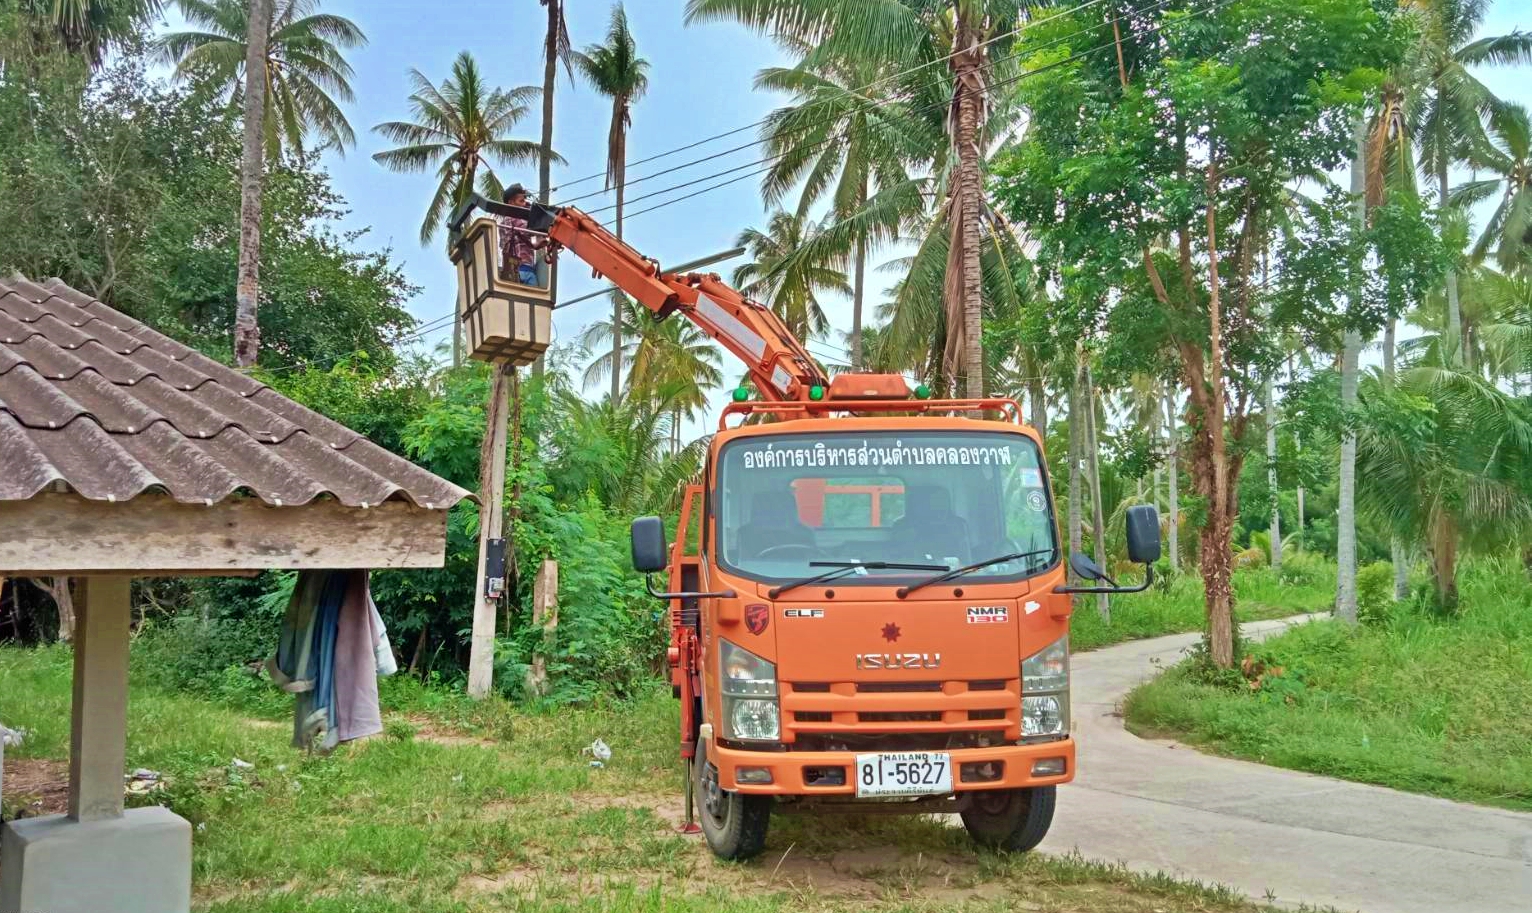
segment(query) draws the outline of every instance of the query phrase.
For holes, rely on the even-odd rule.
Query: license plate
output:
[[[856,796],[861,797],[934,795],[952,793],[952,775],[949,754],[944,752],[907,752],[891,753],[859,754],[856,758]]]

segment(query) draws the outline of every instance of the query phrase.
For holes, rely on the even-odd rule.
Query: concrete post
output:
[[[130,610],[128,577],[85,577],[75,642],[69,802],[68,814],[16,820],[0,825],[0,913],[189,913],[191,896],[191,824],[162,807],[139,808],[123,813]]]
[[[127,708],[130,601],[130,577],[89,577],[83,580],[84,597],[74,644],[74,664],[69,800],[68,815],[74,821],[85,822],[119,818],[123,815]]]

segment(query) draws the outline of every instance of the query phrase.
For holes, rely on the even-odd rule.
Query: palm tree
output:
[[[100,67],[108,52],[125,41],[136,37],[142,28],[152,21],[162,8],[162,0],[20,0],[20,11],[34,21],[39,22],[61,42],[66,50],[82,57],[93,67]]]
[[[538,200],[547,205],[551,200],[551,169],[553,154],[554,99],[558,64],[562,62],[570,79],[573,80],[572,51],[565,13],[565,0],[540,0],[547,13],[547,26],[544,42],[544,67],[541,148],[539,168]],[[557,300],[557,266],[550,271],[549,279],[550,293]],[[533,364],[533,375],[543,375],[545,358],[540,354]]]
[[[566,499],[589,493],[614,512],[624,516],[646,513],[668,513],[674,509],[682,485],[697,477],[708,439],[699,439],[673,455],[667,455],[675,413],[669,401],[630,397],[617,401],[605,398],[593,404],[568,391],[556,391],[558,406],[548,445],[550,463],[560,467],[553,484]]]
[[[569,77],[573,78],[572,50],[565,13],[565,0],[538,0],[547,11],[547,26],[544,43],[544,67],[541,154],[539,165],[539,202],[550,203],[551,168],[553,155],[552,140],[557,66],[562,61]]]
[[[1493,249],[1496,261],[1502,270],[1513,271],[1532,266],[1532,121],[1525,106],[1510,103],[1499,105],[1490,117],[1489,141],[1474,152],[1471,160],[1476,170],[1488,170],[1494,178],[1471,181],[1455,189],[1451,196],[1452,203],[1466,209],[1498,193],[1501,200],[1488,220],[1472,250],[1473,261],[1482,262]]]
[[[449,77],[438,87],[414,68],[409,73],[414,93],[409,97],[415,121],[394,121],[376,125],[374,131],[400,147],[374,154],[373,159],[396,173],[423,172],[434,168],[439,179],[420,229],[421,244],[428,244],[440,228],[448,211],[465,201],[477,186],[485,195],[498,198],[503,188],[490,163],[497,161],[514,165],[531,165],[539,160],[543,150],[538,142],[510,138],[508,134],[529,113],[531,102],[541,95],[540,87],[526,86],[507,91],[487,85],[473,57],[465,50],[456,57]],[[555,161],[564,161],[554,152]]]
[[[707,405],[707,393],[724,382],[717,347],[690,321],[675,319],[656,321],[648,310],[624,295],[626,302],[623,319],[624,345],[618,370],[625,374],[629,398],[668,402],[673,414],[671,426],[672,452],[679,452],[682,421],[692,418]],[[579,342],[589,351],[604,351],[586,369],[584,381],[587,386],[599,385],[614,371],[614,362],[610,349],[612,329],[610,322],[598,321],[585,329]]]
[[[275,0],[265,53],[267,104],[263,126],[268,158],[277,158],[282,148],[301,149],[306,135],[317,135],[323,147],[341,151],[355,144],[355,133],[340,106],[355,100],[351,84],[354,73],[342,52],[365,46],[367,39],[359,27],[346,17],[318,12],[318,0]],[[252,7],[250,0],[175,0],[193,30],[166,34],[155,43],[162,61],[175,66],[178,78],[196,74],[210,78],[229,95],[231,105],[240,105]]]
[[[1038,4],[1024,0],[881,0],[875,3],[786,0],[688,0],[687,21],[733,19],[766,34],[788,38],[795,46],[812,48],[803,64],[811,70],[831,63],[901,72],[908,96],[947,113],[941,124],[947,140],[938,154],[945,157],[947,147],[956,151],[943,183],[947,262],[943,290],[949,334],[944,369],[951,376],[964,375],[967,395],[978,398],[984,394],[982,316],[985,284],[981,253],[983,241],[985,160],[991,136],[992,81],[1000,81],[1016,67],[1008,53],[1027,9]]]
[[[777,206],[792,189],[801,185],[796,214],[804,219],[813,205],[828,196],[833,217],[846,220],[866,206],[874,186],[895,186],[909,179],[904,166],[908,141],[907,118],[885,79],[875,68],[829,64],[812,71],[804,66],[763,69],[755,79],[756,88],[793,93],[795,102],[770,113],[762,127],[765,151],[772,164],[762,180],[762,193],[768,206]],[[895,235],[888,225],[862,220],[851,233],[853,270],[850,344],[851,364],[859,369],[863,364],[862,335],[867,257],[871,245],[891,240]]]
[[[820,249],[811,244],[818,229],[799,215],[778,211],[770,216],[765,230],[747,228],[736,238],[736,245],[745,247],[752,261],[736,267],[733,280],[743,293],[763,302],[779,316],[799,339],[805,341],[828,332],[828,321],[823,312],[819,296],[828,291],[847,295],[851,291],[842,268],[843,261],[835,257],[817,257],[812,255]]]
[[[1398,535],[1422,546],[1429,556],[1438,603],[1444,611],[1455,611],[1457,601],[1456,566],[1459,551],[1477,546],[1500,546],[1532,527],[1532,494],[1526,482],[1532,472],[1532,420],[1523,404],[1475,375],[1441,368],[1417,368],[1402,372],[1392,386],[1373,377],[1362,387],[1363,420],[1359,422],[1357,461],[1360,504]]]
[[[584,52],[572,53],[575,66],[597,92],[612,99],[612,112],[608,135],[606,189],[615,188],[615,234],[622,238],[625,188],[626,138],[632,123],[631,106],[643,97],[648,87],[648,61],[638,56],[635,39],[630,29],[623,5],[619,2],[613,6],[605,44],[590,45]],[[612,335],[614,360],[622,348],[622,313],[624,305],[619,296],[613,295]],[[620,376],[615,371],[612,376],[612,397],[614,401],[620,396]]]
[[[1417,134],[1420,147],[1420,168],[1435,181],[1440,204],[1446,206],[1449,199],[1449,170],[1452,165],[1470,160],[1476,150],[1485,146],[1483,122],[1500,104],[1488,88],[1473,75],[1470,68],[1482,65],[1511,65],[1532,63],[1532,33],[1519,31],[1506,35],[1474,38],[1494,0],[1412,0],[1413,5],[1422,10],[1421,55],[1426,76],[1426,98]],[[1449,333],[1455,335],[1459,326],[1457,276],[1450,270],[1446,277]]]

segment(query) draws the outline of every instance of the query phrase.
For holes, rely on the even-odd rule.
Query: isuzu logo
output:
[[[863,670],[935,669],[941,666],[941,653],[866,653],[856,655],[856,669]]]

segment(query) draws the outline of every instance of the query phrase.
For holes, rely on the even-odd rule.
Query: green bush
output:
[[[1284,550],[1280,579],[1283,585],[1301,587],[1313,587],[1326,584],[1334,585],[1335,564],[1320,554],[1312,551],[1300,551],[1289,548]]]
[[[1393,595],[1393,566],[1390,562],[1378,561],[1364,566],[1357,571],[1357,603],[1358,619],[1362,624],[1380,625],[1388,622],[1394,602]]]

